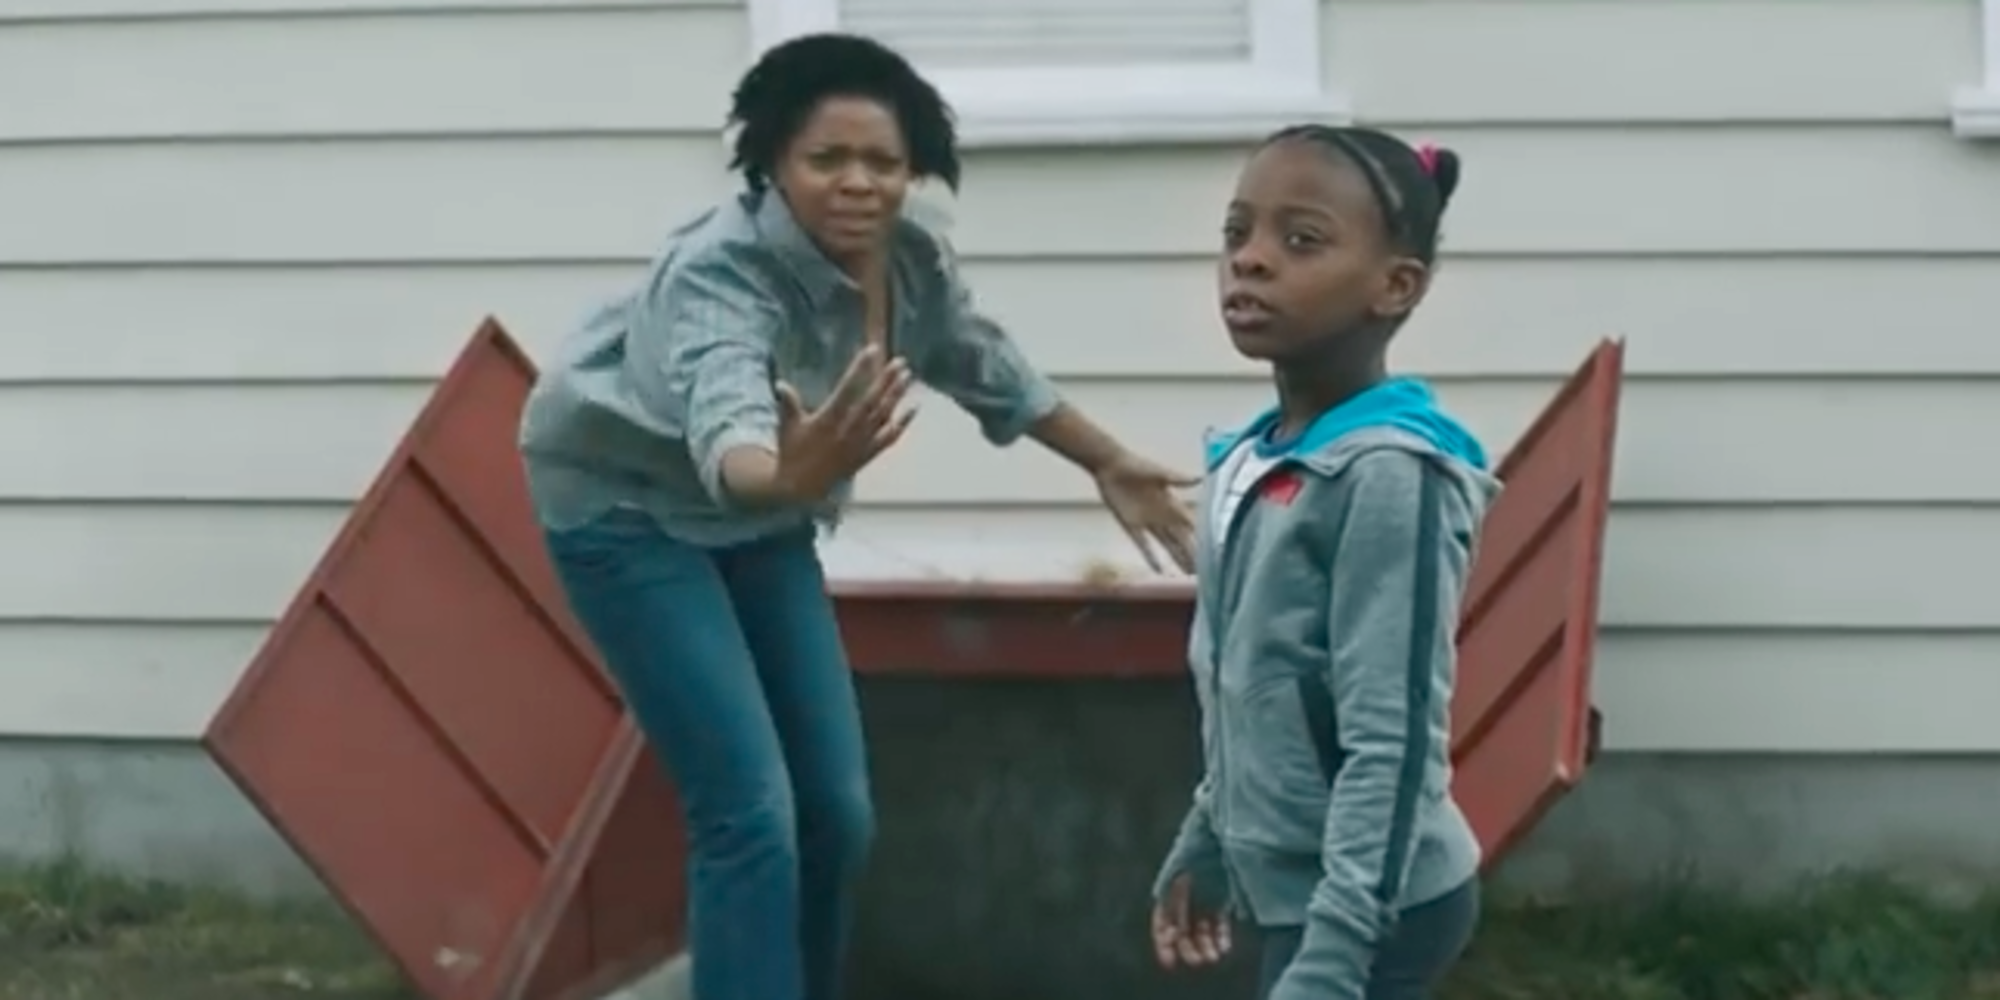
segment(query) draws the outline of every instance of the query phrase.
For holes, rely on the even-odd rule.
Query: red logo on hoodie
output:
[[[1267,477],[1260,488],[1259,495],[1264,499],[1282,506],[1290,506],[1303,488],[1303,478],[1297,473],[1290,470],[1276,471]]]

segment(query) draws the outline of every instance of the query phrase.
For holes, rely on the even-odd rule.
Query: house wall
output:
[[[2000,415],[2000,146],[1953,137],[1948,100],[1980,75],[1978,3],[1895,0],[1327,0],[1325,73],[1364,119],[1455,146],[1467,163],[1435,296],[1402,336],[1397,363],[1429,376],[1494,446],[1510,440],[1599,336],[1630,339],[1597,675],[1609,757],[1695,770],[1717,753],[1778,761],[1975,759],[2000,748],[2000,607],[1986,584],[2000,557],[2000,463],[1985,460],[1983,427]],[[749,58],[745,10],[714,0],[567,3],[485,0],[0,0],[0,332],[0,735],[176,744],[199,731],[466,334],[489,311],[540,353],[588,306],[638,273],[667,227],[730,188],[718,127],[729,83]],[[1148,453],[1191,465],[1202,428],[1253,412],[1267,389],[1214,328],[1210,271],[1218,216],[1242,153],[1232,147],[991,149],[971,153],[955,234],[981,296],[1080,405]],[[960,415],[935,405],[862,485],[859,510],[827,556],[837,576],[1069,580],[1107,565],[1143,572],[1081,478],[1028,447],[992,454]]]

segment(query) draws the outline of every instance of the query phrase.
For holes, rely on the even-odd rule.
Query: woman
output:
[[[830,1000],[838,989],[853,883],[871,839],[873,819],[856,697],[815,548],[815,522],[833,523],[852,476],[898,439],[912,418],[902,405],[913,378],[928,383],[973,415],[995,445],[1027,435],[1091,473],[1110,511],[1156,566],[1154,543],[1184,570],[1191,566],[1192,516],[1170,491],[1195,482],[1133,455],[1061,399],[994,323],[975,312],[947,244],[900,213],[911,183],[932,178],[955,188],[960,170],[950,111],[936,91],[891,50],[854,36],[812,35],[771,49],[734,92],[735,161],[746,191],[680,229],[637,291],[594,317],[547,370],[529,400],[521,436],[532,496],[568,599],[678,785],[690,835],[694,993],[704,1000]]]

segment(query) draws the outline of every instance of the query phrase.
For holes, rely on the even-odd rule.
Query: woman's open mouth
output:
[[[830,228],[840,232],[851,234],[872,232],[880,227],[883,216],[877,212],[854,211],[831,213],[827,218]]]

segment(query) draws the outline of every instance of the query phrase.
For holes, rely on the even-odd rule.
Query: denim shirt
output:
[[[590,315],[543,370],[526,403],[519,440],[533,504],[545,529],[575,528],[618,506],[644,509],[673,537],[698,546],[729,546],[803,526],[813,518],[832,526],[852,489],[842,482],[827,501],[813,508],[748,510],[734,503],[721,482],[722,455],[744,445],[776,449],[778,415],[773,380],[789,381],[809,408],[822,403],[866,340],[862,289],[822,255],[795,221],[781,195],[746,191],[673,232],[641,285]],[[988,441],[1008,444],[1058,406],[1053,383],[1033,369],[1002,329],[975,309],[948,242],[912,219],[900,218],[892,238],[891,273],[894,305],[889,336],[892,352],[907,361],[917,379],[948,396],[978,421]]]

